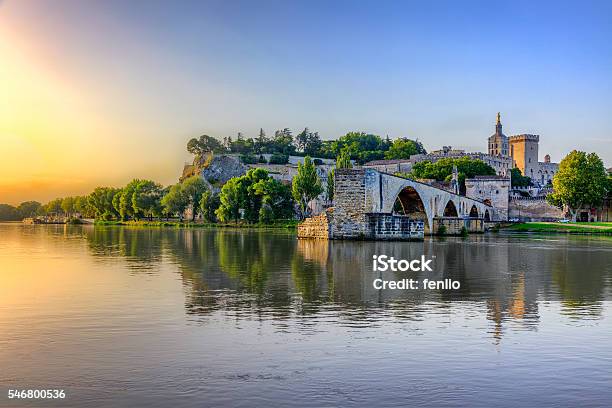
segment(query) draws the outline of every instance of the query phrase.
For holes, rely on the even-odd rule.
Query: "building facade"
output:
[[[465,180],[466,192],[467,197],[479,200],[493,206],[496,210],[501,220],[508,221],[508,213],[509,195],[511,187],[511,181],[510,177],[500,176],[477,176],[474,178]]]

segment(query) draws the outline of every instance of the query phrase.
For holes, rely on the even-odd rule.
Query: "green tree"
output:
[[[112,204],[115,197],[122,190],[120,189],[108,187],[96,187],[94,191],[87,196],[87,203],[95,218],[99,219],[108,220],[118,218],[119,214],[114,205]]]
[[[89,205],[87,196],[76,196],[75,199],[74,205],[75,211],[79,213],[82,217],[90,217],[95,215],[93,210]]]
[[[352,162],[351,164],[350,154],[346,151],[342,151],[338,156],[336,159],[336,168],[342,169],[343,168],[352,168]]]
[[[58,215],[63,213],[62,204],[62,198],[57,198],[55,199],[50,201],[46,204],[43,207],[43,213],[47,215]]]
[[[297,173],[292,182],[292,193],[293,197],[301,209],[302,217],[306,216],[309,212],[308,203],[323,192],[321,181],[317,173],[316,169],[309,155],[304,158],[303,163],[298,163]]]
[[[162,197],[161,203],[164,213],[174,215],[178,213],[181,221],[183,220],[183,215],[185,210],[190,203],[190,198],[185,192],[181,183],[176,184],[171,186],[168,192]]]
[[[195,156],[195,161],[199,162],[204,155],[208,153],[220,153],[225,151],[225,148],[220,141],[213,137],[207,135],[203,135],[198,138],[192,138],[187,144],[187,151]]]
[[[460,189],[461,193],[465,193],[465,179],[474,177],[478,175],[495,175],[496,173],[494,169],[483,161],[465,156],[458,158],[444,158],[435,162],[425,161],[417,163],[413,166],[412,170],[408,177],[415,179],[434,179],[438,181],[449,181],[452,175],[453,166],[457,166]]]
[[[577,210],[586,207],[596,207],[601,205],[603,199],[607,193],[608,184],[606,171],[603,163],[596,153],[587,153],[574,150],[565,157],[560,163],[558,172],[554,175],[553,182],[553,193],[547,197],[548,201],[553,204],[559,206],[563,205],[567,207],[571,214],[573,220],[575,220]]]
[[[159,218],[162,214],[162,207],[161,203],[162,195],[162,187],[161,185],[150,180],[140,180],[135,187],[132,197],[132,206],[135,214],[142,214],[150,220],[155,216]]]
[[[227,181],[223,186],[219,197],[220,201],[220,204],[218,208],[215,212],[217,218],[223,222],[228,222],[232,221],[237,222],[240,220],[240,211],[246,192],[244,187],[241,181],[242,177],[234,177]]]
[[[322,142],[318,133],[319,132],[311,132],[307,126],[306,128],[295,137],[295,144],[298,151],[302,152],[307,155],[318,155],[322,146]]]
[[[268,148],[269,140],[266,136],[265,132],[264,132],[263,128],[260,128],[259,136],[255,139],[254,144],[254,153],[259,154],[267,152]]]
[[[517,168],[514,168],[510,170],[511,176],[511,183],[512,187],[528,187],[532,185],[532,181],[530,177],[522,175],[521,170]]]
[[[328,201],[332,202],[334,198],[334,187],[335,179],[334,181],[335,173],[335,169],[333,169],[328,172],[327,176],[327,180],[326,193]]]
[[[42,205],[36,201],[26,201],[18,205],[17,210],[18,214],[21,219],[25,218],[34,217],[40,213]]]
[[[74,204],[75,200],[74,197],[64,197],[62,200],[61,207],[65,215],[70,216],[75,212]]]
[[[259,206],[258,217],[259,222],[264,223],[268,223],[275,219],[282,219],[293,218],[294,213],[292,193],[289,186],[268,176],[269,177],[260,179],[248,190],[250,193],[250,199],[257,203],[255,207]]]
[[[130,218],[138,219],[142,213],[136,210],[133,205],[135,192],[138,186],[142,181],[138,179],[133,179],[123,188],[119,194],[118,199],[118,207],[117,209],[122,220]]]
[[[385,152],[385,159],[407,159],[411,156],[417,154],[426,154],[425,150],[420,142],[405,138],[399,138],[394,140],[390,147],[388,151]]]
[[[244,215],[244,220],[248,222],[269,222],[273,219],[286,218],[292,216],[293,206],[290,189],[285,185],[269,176],[268,172],[260,168],[248,170],[245,175],[230,179],[222,188],[219,196],[220,204],[215,213],[219,220],[223,222],[237,221],[241,220],[241,210]]]
[[[7,204],[0,204],[0,221],[17,221],[21,219],[20,215],[18,211],[14,206]]]
[[[183,192],[188,199],[188,206],[192,208],[192,221],[195,221],[196,214],[199,210],[199,206],[202,196],[204,192],[208,191],[208,186],[204,180],[198,175],[194,175],[186,179],[182,182],[182,186]]]
[[[219,208],[220,204],[219,194],[212,193],[209,189],[203,193],[199,204],[201,213],[204,219],[210,222],[216,222],[217,218],[214,212]]]
[[[284,128],[284,129],[276,131],[273,139],[271,143],[271,149],[270,153],[278,153],[287,155],[291,155],[295,154],[296,147],[293,142],[293,138],[292,131],[288,128]]]
[[[336,157],[342,152],[347,152],[350,156],[350,158],[355,160],[359,163],[364,163],[372,160],[383,159],[385,152],[389,147],[385,141],[379,135],[367,134],[363,132],[350,132],[336,140],[322,145],[322,151],[324,156],[329,157]]]

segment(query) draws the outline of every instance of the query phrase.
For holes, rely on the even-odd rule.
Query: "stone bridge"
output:
[[[484,231],[484,222],[498,220],[496,213],[490,203],[466,197],[423,183],[370,169],[336,169],[335,177],[334,207],[321,216],[313,220],[302,227],[302,233],[298,228],[298,236],[308,237],[322,225],[325,230],[321,233],[315,233],[318,238],[345,239],[410,239],[409,229],[416,229],[411,223],[421,221],[421,235],[438,231],[442,224],[450,234],[457,233],[464,226],[470,231]]]

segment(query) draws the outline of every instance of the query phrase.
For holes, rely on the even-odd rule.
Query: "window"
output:
[[[496,190],[496,194],[499,194],[499,190]]]

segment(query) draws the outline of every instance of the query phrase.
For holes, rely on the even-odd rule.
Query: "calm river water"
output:
[[[421,407],[610,406],[612,401],[612,237],[479,235],[466,238],[429,239],[420,243],[298,241],[290,232],[61,226],[0,225],[0,406],[157,407],[250,406],[417,406]],[[433,272],[381,274],[386,279],[452,278],[461,281],[460,290],[375,290],[371,283],[381,273],[372,271],[372,254],[386,254],[409,259],[435,255]],[[65,401],[8,401],[8,389],[42,389],[65,389]]]

